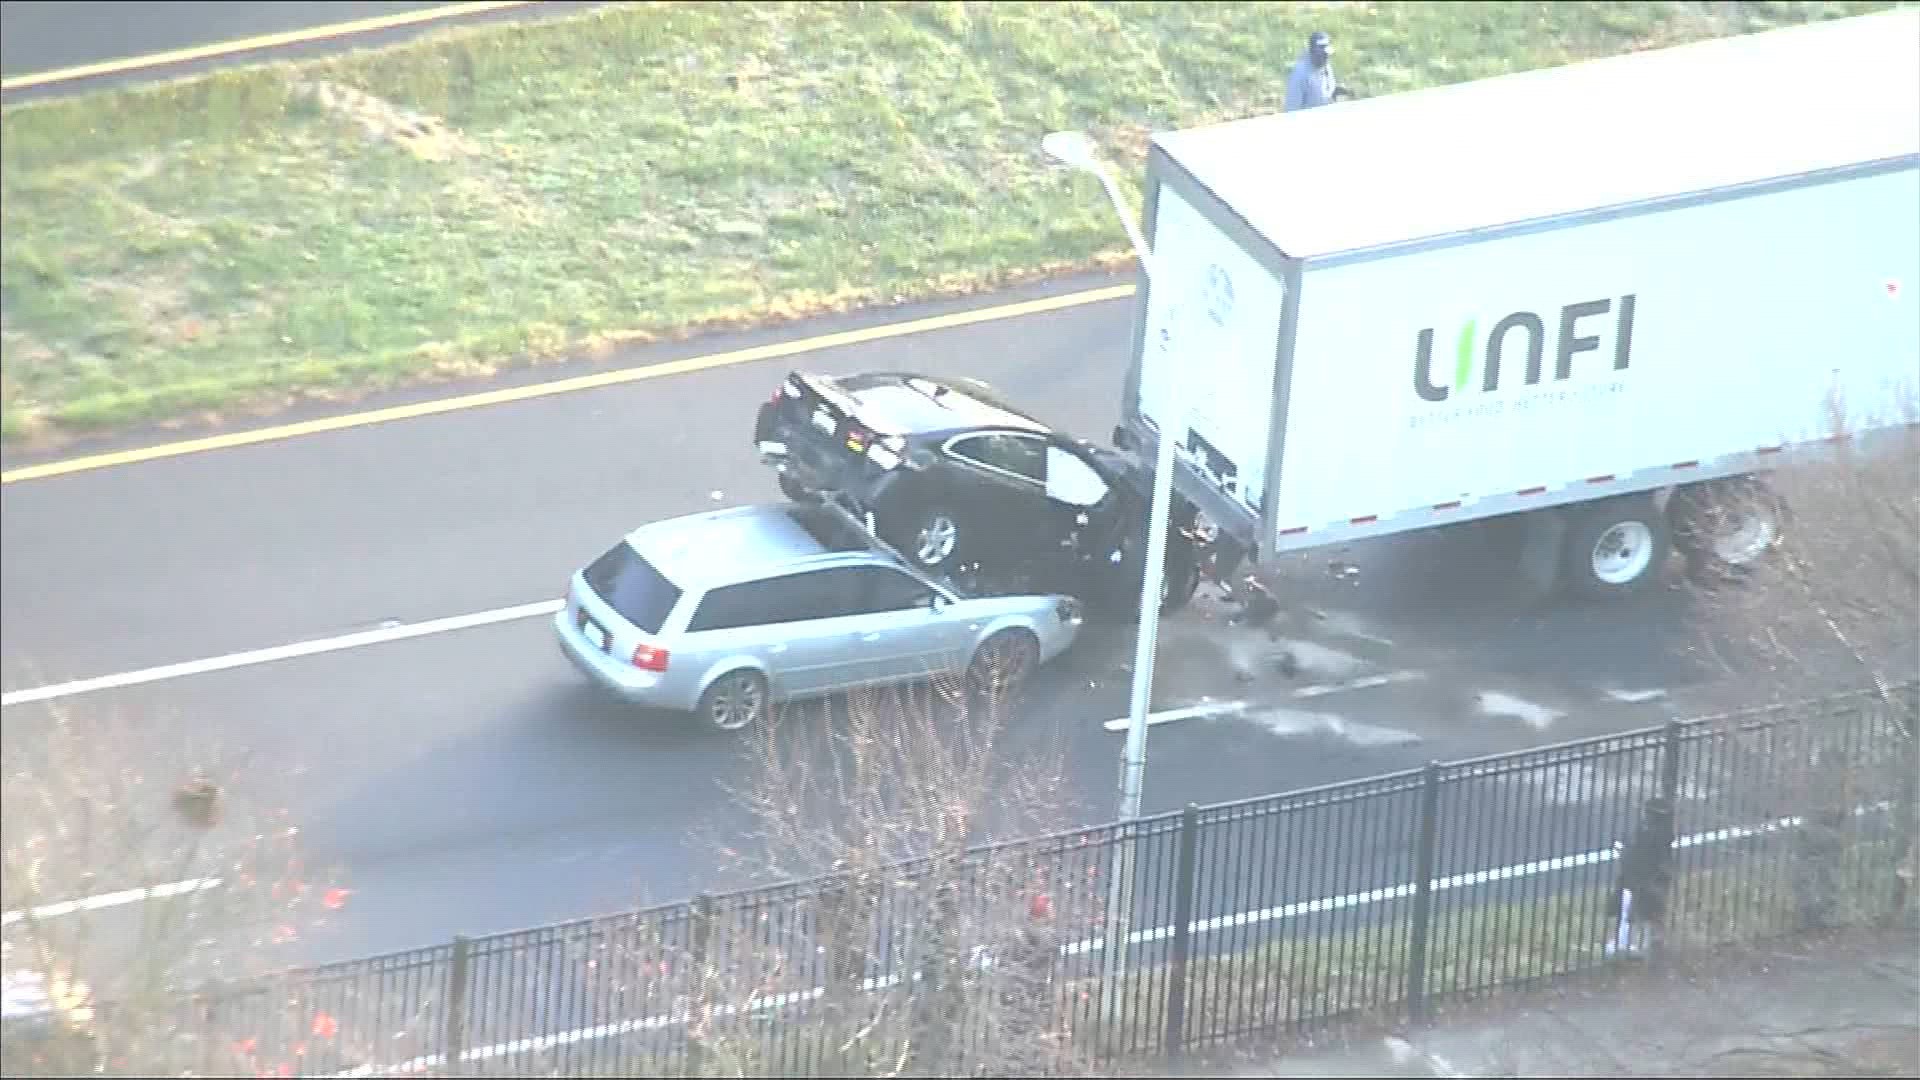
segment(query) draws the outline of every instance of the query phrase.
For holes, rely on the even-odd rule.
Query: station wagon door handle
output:
[[[879,640],[881,635],[877,632],[870,632],[859,635],[863,642],[875,642]]]
[[[787,650],[787,644],[782,643],[769,646],[769,652],[773,654],[780,654]]]

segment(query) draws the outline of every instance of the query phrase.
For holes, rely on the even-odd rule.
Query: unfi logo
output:
[[[1510,365],[1524,357],[1525,386],[1542,382],[1549,335],[1545,319],[1533,311],[1515,311],[1495,322],[1482,343],[1477,321],[1469,320],[1457,333],[1451,382],[1434,382],[1434,327],[1420,329],[1416,342],[1413,384],[1418,397],[1429,402],[1445,402],[1454,394],[1467,392],[1478,359],[1481,392],[1497,392]],[[1566,305],[1558,313],[1554,353],[1554,380],[1571,379],[1576,356],[1601,350],[1603,332],[1595,320],[1612,313],[1614,317],[1610,335],[1614,370],[1626,370],[1630,364],[1636,296],[1630,293],[1616,299],[1597,299]]]

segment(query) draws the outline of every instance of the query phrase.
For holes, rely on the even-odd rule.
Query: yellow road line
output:
[[[1001,305],[734,350],[648,365],[326,418],[52,462],[0,472],[0,485],[51,477],[207,451],[232,448],[393,421],[440,414],[706,370],[868,342],[1048,312],[1131,296],[1135,286],[1125,284],[1040,299]]]
[[[294,45],[461,16],[526,6],[533,0],[494,0],[490,2],[455,3],[409,12],[368,18],[138,56],[98,62],[0,80],[0,93],[86,78],[226,56],[242,52]]]

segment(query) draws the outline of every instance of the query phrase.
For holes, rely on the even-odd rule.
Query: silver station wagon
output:
[[[553,623],[563,652],[581,670],[613,694],[636,705],[691,712],[713,728],[733,732],[756,725],[776,703],[875,685],[961,673],[975,690],[1005,687],[1067,650],[1084,621],[1078,600],[1058,595],[973,595],[946,581],[920,575],[826,506],[799,503],[737,507],[666,520],[639,527],[572,577],[565,606]]]

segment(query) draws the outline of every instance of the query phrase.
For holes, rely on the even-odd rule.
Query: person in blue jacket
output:
[[[1293,65],[1289,76],[1285,104],[1285,112],[1322,106],[1351,95],[1345,88],[1339,86],[1331,66],[1332,49],[1330,37],[1325,31],[1315,31],[1310,35],[1306,49]]]

